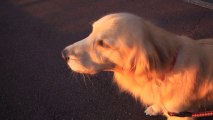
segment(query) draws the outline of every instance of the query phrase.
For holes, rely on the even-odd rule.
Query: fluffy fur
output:
[[[194,118],[184,117],[186,118],[171,117],[166,113],[171,112],[196,111],[200,106],[213,103],[213,39],[197,40],[196,41],[184,36],[175,35],[156,26],[137,16],[127,13],[115,13],[103,17],[93,24],[93,31],[89,36],[82,40],[67,47],[63,51],[63,57],[66,58],[68,64],[73,71],[83,73],[94,74],[100,71],[113,71],[115,80],[121,90],[129,92],[134,97],[139,99],[144,105],[148,106],[144,113],[151,115],[164,114],[170,120],[191,120]]]

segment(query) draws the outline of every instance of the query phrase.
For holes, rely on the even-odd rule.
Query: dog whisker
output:
[[[92,85],[93,87],[94,85],[92,80],[91,80],[89,75],[87,74],[85,74],[85,75],[91,83]]]
[[[87,86],[86,79],[84,74],[80,74],[83,76],[83,80],[86,88],[89,88]]]

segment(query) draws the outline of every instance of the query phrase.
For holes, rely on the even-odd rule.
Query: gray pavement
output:
[[[144,109],[140,104],[140,102],[131,97],[129,94],[120,92],[116,85],[112,82],[112,73],[103,72],[94,76],[85,76],[86,81],[82,75],[72,73],[61,58],[60,52],[64,47],[81,39],[87,36],[91,30],[91,23],[104,15],[115,12],[128,12],[136,14],[149,20],[155,24],[175,33],[185,35],[197,39],[209,37],[213,37],[213,11],[209,9],[204,8],[181,1],[177,0],[151,0],[147,1],[135,0],[47,0],[1,0],[0,3],[0,91],[0,120],[164,120],[165,118],[159,116],[153,117],[145,116]],[[213,117],[206,117],[198,120],[212,120]]]

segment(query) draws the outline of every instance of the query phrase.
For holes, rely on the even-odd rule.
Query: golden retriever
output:
[[[128,13],[116,13],[107,15],[93,23],[93,29],[90,35],[84,39],[65,48],[62,52],[62,56],[66,59],[67,63],[72,70],[76,72],[90,74],[94,74],[100,71],[114,71],[114,78],[121,90],[129,92],[133,96],[141,101],[147,108],[145,111],[146,114],[151,115],[164,114],[170,120],[194,120],[190,117],[173,117],[168,115],[168,112],[196,111],[200,106],[213,103],[213,39],[196,40],[196,41],[190,38],[173,34],[162,29],[135,15]]]

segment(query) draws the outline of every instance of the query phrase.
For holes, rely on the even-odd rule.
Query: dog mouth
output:
[[[83,74],[88,74],[93,75],[99,72],[96,71],[86,70],[74,70],[71,68],[72,71]]]
[[[67,63],[68,69],[74,72],[82,74],[88,74],[93,75],[101,71],[90,70],[88,69],[77,69],[71,66]]]
[[[90,74],[92,75],[98,73],[102,71],[113,71],[113,69],[115,66],[116,65],[108,60],[105,60],[105,61],[98,63],[100,62],[96,62],[92,60],[91,60],[90,56],[87,55],[89,54],[85,54],[77,57],[78,56],[71,55],[67,55],[66,52],[68,51],[66,51],[64,52],[63,50],[62,57],[65,61],[69,69],[74,72],[79,73],[86,74]]]
[[[101,71],[98,70],[95,70],[88,67],[81,63],[79,59],[68,59],[70,60],[66,61],[66,63],[70,70],[77,73],[86,74],[91,74],[92,75],[97,73]]]
[[[74,61],[77,61],[75,60],[74,59],[72,63],[71,61],[69,62],[67,62],[68,67],[73,71],[77,73],[88,74],[93,75],[98,73],[102,71],[111,71],[111,72],[115,70],[113,70],[114,68],[114,64],[112,65],[107,65],[109,64],[105,65],[102,65],[104,64],[96,66],[91,65],[90,67],[88,66],[86,67],[82,64],[78,62],[76,63],[75,64]]]

